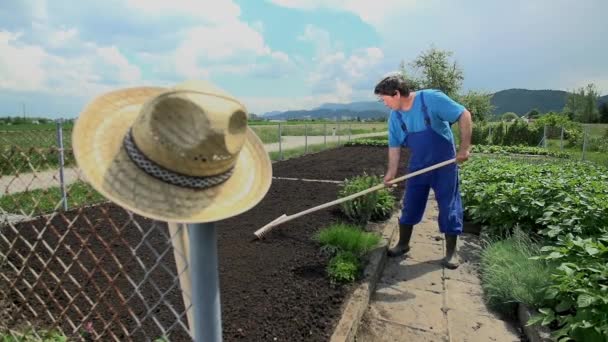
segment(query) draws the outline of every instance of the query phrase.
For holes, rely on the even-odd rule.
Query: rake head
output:
[[[287,216],[288,215],[284,214],[283,215],[272,221],[266,225],[254,232],[254,234],[258,239],[262,239],[265,235],[269,233],[271,229],[272,229],[281,223]]]

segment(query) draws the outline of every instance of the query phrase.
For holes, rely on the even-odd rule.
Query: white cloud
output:
[[[380,4],[373,1],[365,0],[267,0],[276,5],[290,8],[306,10],[312,10],[320,8],[324,8],[343,11],[350,12],[358,16],[365,22],[376,28],[386,27],[389,25],[394,25],[394,22],[389,19],[400,15],[413,8],[416,4],[417,0],[385,0]]]
[[[98,46],[92,42],[81,43],[80,54],[69,58],[53,54],[41,46],[25,43],[21,39],[23,34],[4,31],[0,31],[0,72],[3,76],[0,80],[0,88],[16,91],[39,91],[61,95],[86,96],[110,89],[117,84],[123,86],[134,84],[140,80],[141,73],[138,67],[130,63],[126,57],[114,46]]]
[[[183,34],[183,38],[176,50],[173,57],[176,72],[183,77],[190,78],[195,77],[208,78],[212,72],[217,71],[246,70],[255,71],[259,64],[264,64],[258,58],[268,58],[271,63],[279,63],[279,68],[290,64],[289,56],[281,51],[274,51],[266,44],[263,35],[246,23],[236,20],[215,25],[194,27],[189,29]]]
[[[316,47],[316,56],[323,56],[329,53],[332,49],[331,40],[329,32],[318,27],[310,24],[305,27],[305,32],[298,36],[298,40],[311,42]]]
[[[69,28],[71,29],[52,31],[49,33],[48,44],[53,47],[59,47],[64,46],[69,43],[74,41],[74,40],[78,35],[78,30],[75,28]]]
[[[148,15],[161,15],[174,14],[192,16],[202,19],[206,22],[218,24],[231,22],[240,16],[240,7],[231,0],[174,0],[170,1],[164,0],[126,0],[128,6],[135,10]]]
[[[0,75],[0,88],[29,91],[41,88],[47,80],[46,71],[43,62],[51,57],[41,48],[36,46],[18,46],[17,42],[21,37],[23,33],[13,33],[5,31],[0,31]]]

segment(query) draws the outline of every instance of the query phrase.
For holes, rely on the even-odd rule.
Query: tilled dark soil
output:
[[[25,319],[42,327],[52,327],[51,313],[67,333],[74,329],[71,325],[89,322],[100,340],[146,341],[161,337],[163,327],[170,341],[191,341],[185,329],[186,318],[177,279],[174,257],[169,245],[167,225],[133,215],[113,203],[71,211],[50,220],[44,219],[17,224],[18,235],[12,228],[2,231],[5,239],[0,239],[0,251],[10,251],[6,257],[17,269],[4,265],[0,279],[0,306],[4,307],[0,321],[0,330],[19,327]],[[281,225],[260,241],[254,239],[253,232],[283,214],[291,214],[337,199],[337,184],[274,180],[269,193],[255,208],[239,216],[217,223],[223,332],[224,341],[328,341],[340,316],[342,305],[352,286],[332,286],[324,272],[328,260],[311,237],[318,229],[340,220],[344,220],[337,206],[312,213]],[[387,149],[378,147],[343,147],[273,164],[274,175],[281,177],[340,180],[366,172],[370,174],[384,174],[387,163]],[[25,262],[28,266],[15,281],[15,276]],[[89,299],[100,304],[93,308]]]

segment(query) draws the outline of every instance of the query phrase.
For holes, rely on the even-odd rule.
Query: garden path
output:
[[[441,266],[440,261],[444,254],[444,241],[436,226],[438,209],[431,191],[423,220],[415,229],[412,237],[411,250],[406,258],[389,258],[371,301],[362,321],[356,338],[356,342],[425,341],[493,341],[504,342],[521,341],[520,334],[514,323],[504,321],[484,305],[479,277],[476,272],[476,265],[480,248],[478,237],[471,234],[464,233],[459,240],[458,255],[461,266],[455,270],[450,270]],[[392,240],[391,246],[397,242]]]

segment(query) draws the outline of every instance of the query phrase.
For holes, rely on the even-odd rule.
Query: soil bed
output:
[[[0,239],[0,251],[12,250],[7,258],[19,268],[30,253],[27,244],[35,244],[35,254],[30,255],[27,266],[43,276],[36,284],[33,272],[26,272],[25,279],[36,286],[30,293],[22,280],[13,285],[0,277],[0,331],[20,326],[24,318],[41,327],[52,326],[47,310],[60,321],[66,331],[72,330],[66,318],[78,324],[92,311],[91,321],[101,340],[149,340],[161,337],[159,324],[169,331],[169,341],[190,341],[186,331],[176,322],[184,310],[175,272],[175,264],[165,224],[134,216],[112,203],[101,206],[71,211],[55,218],[49,224],[43,219],[17,224],[18,238],[11,228],[4,231],[5,238],[15,245],[11,247]],[[283,214],[291,214],[337,199],[337,184],[274,180],[269,193],[255,208],[239,216],[217,223],[223,332],[225,341],[327,341],[340,317],[343,304],[352,287],[332,287],[324,272],[328,260],[310,238],[319,229],[343,218],[337,206],[316,212],[283,224],[274,230],[262,241],[254,240],[254,231]],[[383,175],[387,164],[387,148],[355,146],[339,148],[273,164],[274,176],[316,179],[343,180],[363,173]],[[83,294],[95,301],[101,299],[101,304],[93,309]],[[5,265],[0,271],[7,275],[14,273]],[[43,247],[43,243],[55,249],[54,253]],[[27,307],[16,291],[23,293]],[[40,315],[34,318],[28,306]],[[49,270],[56,275],[61,285],[52,277]],[[66,273],[62,264],[71,266]],[[70,277],[79,282],[79,287],[71,281]],[[179,318],[186,325],[185,314]],[[403,184],[395,194],[401,195]],[[47,268],[42,262],[50,258]]]

